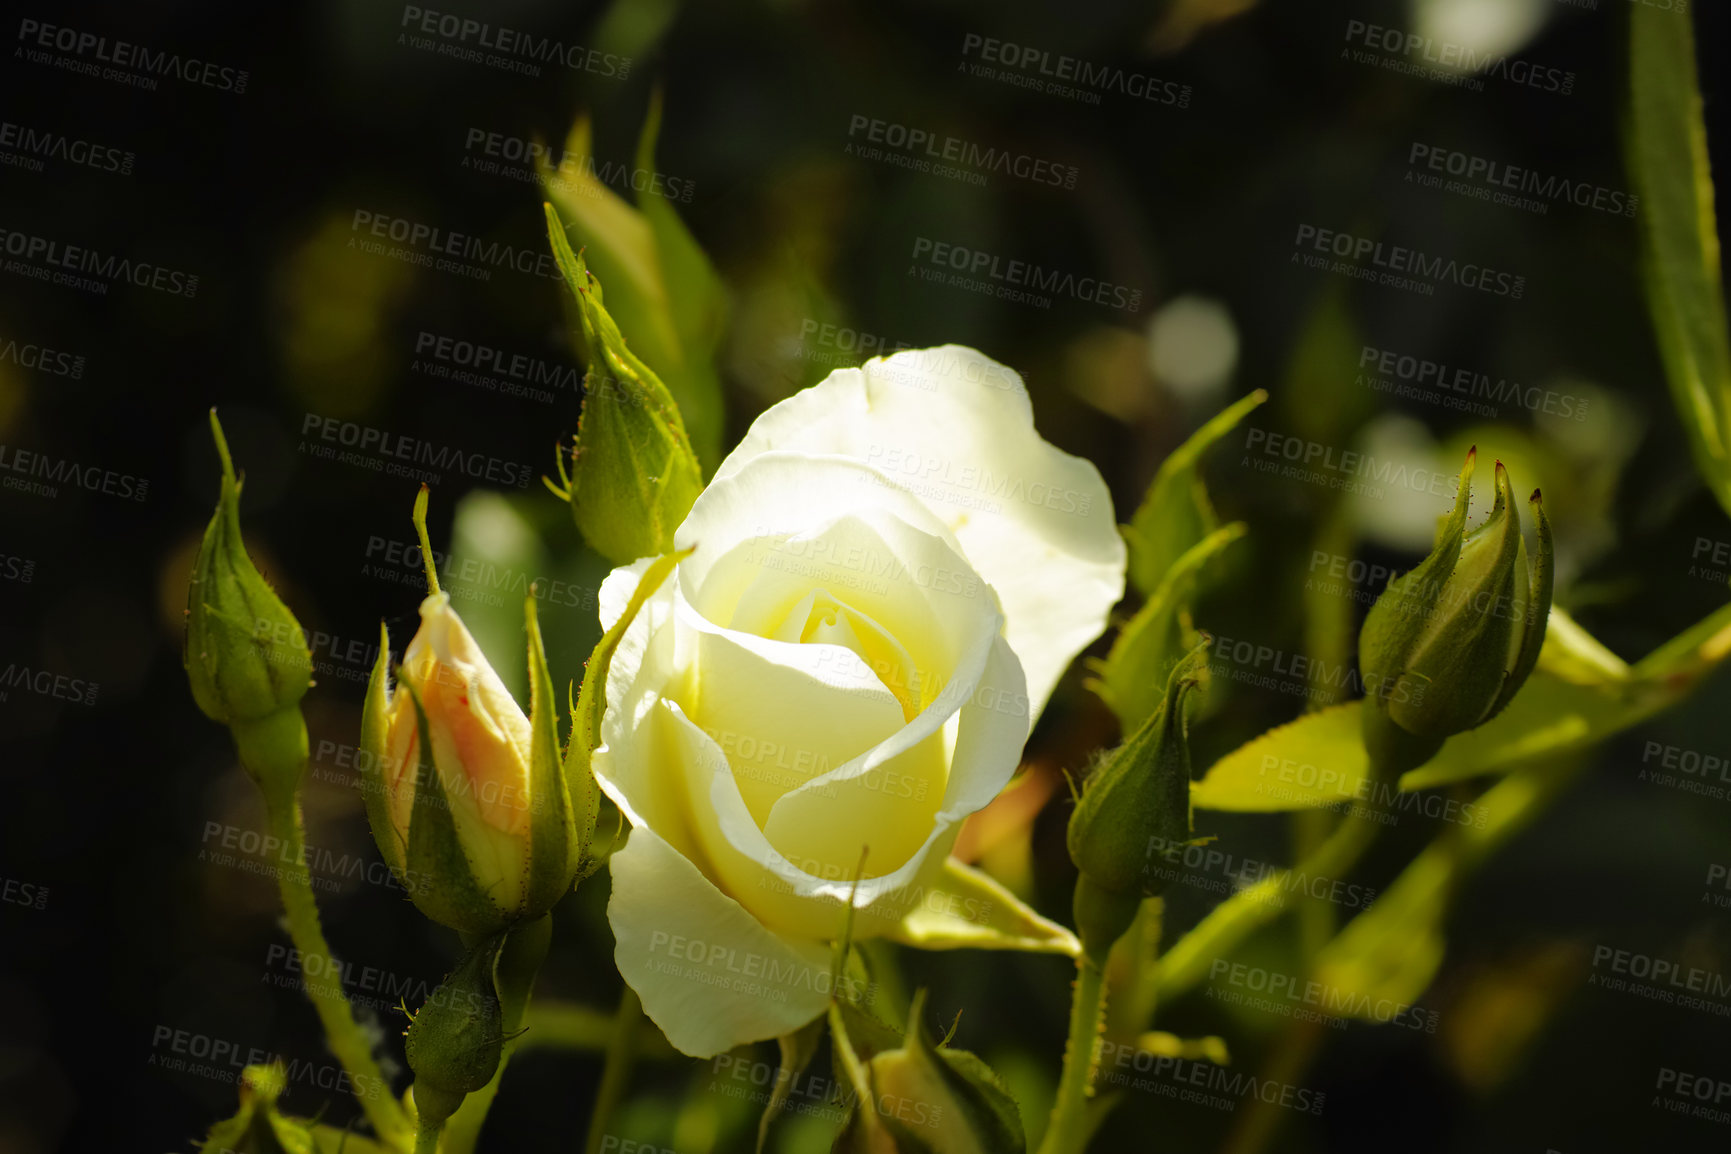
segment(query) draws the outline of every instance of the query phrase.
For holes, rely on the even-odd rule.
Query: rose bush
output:
[[[901,353],[841,372],[764,412],[677,529],[676,547],[691,550],[628,627],[611,666],[595,775],[632,825],[628,844],[612,858],[611,920],[619,969],[669,1040],[698,1057],[793,1030],[820,1012],[830,996],[830,942],[840,936],[857,873],[855,937],[882,936],[934,948],[979,945],[1075,952],[1074,937],[1022,907],[1007,891],[947,856],[963,820],[995,798],[1014,772],[1030,728],[1069,662],[1098,634],[1123,591],[1126,556],[1105,486],[1095,467],[1040,438],[1020,376],[971,349],[952,346]],[[614,570],[599,595],[604,628],[621,617],[648,560]]]

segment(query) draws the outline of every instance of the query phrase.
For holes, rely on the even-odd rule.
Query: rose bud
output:
[[[1360,664],[1367,695],[1362,727],[1373,770],[1385,776],[1418,767],[1435,754],[1447,738],[1483,724],[1503,709],[1532,673],[1542,647],[1552,599],[1552,542],[1539,491],[1531,495],[1539,549],[1536,565],[1529,564],[1507,471],[1499,460],[1495,468],[1496,499],[1485,523],[1463,535],[1470,499],[1470,481],[1477,452],[1472,450],[1462,470],[1454,510],[1440,531],[1436,548],[1416,569],[1392,582],[1368,614],[1360,636]]]
[[[1144,898],[1157,896],[1166,883],[1162,871],[1148,869],[1150,847],[1180,845],[1191,837],[1190,770],[1184,703],[1190,691],[1199,685],[1205,670],[1206,639],[1173,667],[1162,703],[1141,726],[1090,775],[1068,825],[1067,845],[1079,872],[1072,908],[1085,954],[1101,967],[1113,943],[1127,930]]]
[[[673,535],[703,487],[703,474],[674,396],[650,367],[632,351],[604,306],[601,288],[579,254],[572,252],[556,210],[549,203],[544,207],[551,241],[560,268],[575,297],[583,338],[590,363],[570,471],[559,458],[562,485],[552,489],[571,504],[578,529],[589,546],[618,565],[671,551]]]
[[[393,693],[387,685],[388,636],[383,634],[363,713],[363,790],[376,843],[416,904],[429,918],[468,934],[490,934],[515,923],[540,917],[574,884],[593,832],[592,806],[581,823],[575,816],[557,742],[553,692],[531,596],[525,600],[532,706],[526,718],[428,571],[434,591],[421,604],[422,625],[407,647]],[[425,490],[417,506],[417,524],[424,526]]]
[[[305,730],[297,706],[310,685],[311,657],[298,621],[261,575],[246,551],[239,522],[240,485],[214,408],[209,420],[224,472],[218,505],[204,535],[189,587],[183,662],[196,704],[210,719],[231,727],[245,767],[263,784],[267,774],[275,786],[293,789],[306,756]]]
[[[870,1093],[856,1094],[850,1119],[833,1149],[848,1154],[910,1154],[917,1151],[942,1151],[957,1154],[1018,1154],[1026,1149],[1019,1109],[996,1072],[974,1054],[932,1043],[921,1020],[926,991],[920,990],[912,1001],[907,1032],[901,1047],[876,1052],[865,1065]]]
[[[504,1037],[502,1010],[496,984],[495,969],[504,937],[498,934],[477,944],[413,1017],[405,1036],[405,1056],[415,1073],[413,1095],[420,1131],[436,1133],[467,1097],[491,1081],[501,1061]]]

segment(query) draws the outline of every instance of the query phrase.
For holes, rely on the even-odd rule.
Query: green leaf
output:
[[[1361,739],[1361,702],[1355,701],[1307,713],[1289,724],[1269,730],[1217,761],[1191,789],[1191,801],[1195,808],[1241,812],[1275,812],[1335,804],[1355,797],[1366,780],[1368,765]]]
[[[544,192],[577,233],[598,276],[609,286],[611,310],[636,342],[645,360],[656,366],[687,421],[698,456],[708,471],[719,463],[723,416],[721,385],[715,362],[726,321],[726,296],[719,277],[673,207],[671,196],[691,187],[688,182],[666,182],[656,170],[654,154],[663,104],[658,91],[653,98],[638,142],[635,162],[648,184],[634,208],[597,177],[588,117],[578,119],[566,141],[562,165],[556,170],[541,164]]]
[[[1630,112],[1626,141],[1631,174],[1638,194],[1647,296],[1669,385],[1704,478],[1723,507],[1731,509],[1731,367],[1714,202],[1691,18],[1681,12],[1636,5],[1630,9]]]
[[[359,772],[359,786],[371,830],[383,859],[409,893],[414,894],[414,878],[406,874],[407,844],[402,832],[395,828],[390,813],[388,776],[395,771],[388,764],[389,693],[388,678],[391,653],[387,628],[381,620],[379,652],[369,679],[361,716]]]
[[[1556,609],[1535,672],[1502,713],[1482,726],[1450,739],[1432,760],[1402,776],[1398,785],[1403,792],[1432,788],[1483,775],[1505,773],[1528,759],[1584,748],[1642,722],[1681,700],[1731,652],[1731,608],[1729,604],[1629,669],[1564,615],[1559,630]],[[1263,734],[1219,760],[1192,789],[1192,802],[1198,808],[1245,812],[1285,811],[1371,798],[1373,789],[1359,730],[1361,703],[1355,701],[1313,713]]]
[[[1072,931],[1039,915],[993,878],[953,858],[946,858],[942,872],[919,891],[917,903],[887,935],[894,942],[929,950],[968,948],[1012,950],[1063,954],[1074,958],[1081,948]]]
[[[1199,580],[1209,562],[1246,533],[1243,522],[1235,522],[1210,532],[1167,568],[1150,597],[1121,629],[1106,659],[1096,666],[1099,675],[1092,688],[1114,711],[1124,732],[1135,732],[1159,705],[1173,667],[1195,644],[1195,631],[1189,627],[1187,612]]]
[[[551,204],[545,206],[550,239],[558,265],[576,297],[581,324],[592,354],[571,471],[564,490],[554,490],[571,502],[579,530],[590,545],[617,565],[670,550],[674,533],[702,489],[702,474],[673,396],[654,372],[628,347],[620,329],[603,304],[603,295],[581,256],[572,251],[557,213]]]
[[[530,867],[525,883],[524,906],[534,914],[549,910],[569,890],[580,864],[585,860],[594,831],[595,811],[590,807],[581,815],[587,824],[579,824],[561,761],[555,695],[538,622],[536,600],[532,592],[525,600],[525,626],[528,639],[528,672],[531,692],[528,800],[530,809]]]
[[[684,557],[690,555],[690,549],[658,558],[647,567],[623,614],[598,642],[587,663],[573,712],[573,726],[564,759],[564,771],[577,822],[593,831],[601,795],[592,770],[593,751],[599,744],[601,725],[606,706],[606,683],[611,660],[628,627],[643,605]],[[597,868],[606,855],[596,852],[591,843],[585,843],[589,854],[577,873],[579,881]]]
[[[1331,1007],[1346,1016],[1387,1023],[1390,1019],[1389,1004],[1411,1006],[1428,990],[1446,952],[1443,924],[1455,882],[1459,840],[1446,837],[1432,842],[1402,873],[1394,883],[1378,895],[1371,908],[1359,914],[1318,953],[1314,965],[1314,979],[1328,989]]]
[[[1240,423],[1247,414],[1267,400],[1267,392],[1257,389],[1208,421],[1164,460],[1125,533],[1129,551],[1129,575],[1134,586],[1146,596],[1152,596],[1171,566],[1218,527],[1219,522],[1196,471],[1203,453]]]

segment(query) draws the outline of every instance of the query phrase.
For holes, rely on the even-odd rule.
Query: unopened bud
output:
[[[1532,673],[1542,647],[1552,599],[1552,538],[1538,490],[1531,497],[1539,546],[1536,564],[1529,564],[1508,473],[1499,460],[1495,469],[1496,502],[1483,525],[1464,533],[1476,452],[1470,452],[1461,474],[1454,510],[1440,531],[1435,549],[1416,569],[1390,583],[1367,616],[1360,638],[1360,665],[1367,694],[1363,731],[1374,769],[1383,774],[1414,768],[1430,758],[1448,737],[1475,728],[1499,713]]]

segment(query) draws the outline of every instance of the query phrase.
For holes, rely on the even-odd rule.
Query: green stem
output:
[[[1153,897],[1143,902],[1131,929],[1114,950],[1115,956],[1109,969],[1108,980],[1114,992],[1108,1002],[1107,1035],[1115,1041],[1133,1039],[1151,1027],[1158,1001],[1157,970],[1163,926],[1164,897]]]
[[[355,1019],[345,991],[337,980],[303,982],[303,989],[320,1017],[328,1046],[348,1074],[359,1103],[380,1138],[395,1148],[407,1149],[412,1127],[391,1091],[390,1084],[373,1057],[371,1043]],[[336,973],[335,960],[323,932],[305,858],[305,838],[298,796],[292,793],[274,798],[267,792],[266,802],[270,828],[284,850],[277,876],[290,936],[303,960],[321,959],[330,964],[329,972]]]
[[[439,1154],[439,1140],[444,1125],[437,1123],[417,1127],[414,1149],[414,1154]]]
[[[1306,887],[1299,898],[1297,911],[1301,954],[1307,965],[1333,936],[1337,929],[1336,908],[1324,898],[1315,897]],[[1326,842],[1332,827],[1333,815],[1324,810],[1306,809],[1292,812],[1290,823],[1293,836],[1295,860],[1302,861],[1316,853]]]
[[[586,1154],[599,1154],[608,1131],[610,1119],[627,1086],[635,1052],[634,1036],[642,1013],[640,1000],[632,987],[625,985],[606,1050],[602,1075],[595,1097],[585,1146]]]
[[[1104,1016],[1105,988],[1103,971],[1084,955],[1078,961],[1063,1068],[1056,1098],[1038,1154],[1078,1154],[1085,1147],[1090,1131],[1087,1115],[1088,1096],[1097,1060],[1096,1047]]]
[[[495,969],[504,1038],[500,1063],[489,1082],[479,1090],[469,1094],[446,1123],[442,1150],[446,1154],[472,1154],[511,1057],[521,1044],[534,981],[549,947],[551,935],[551,915],[512,930],[506,940]]]

